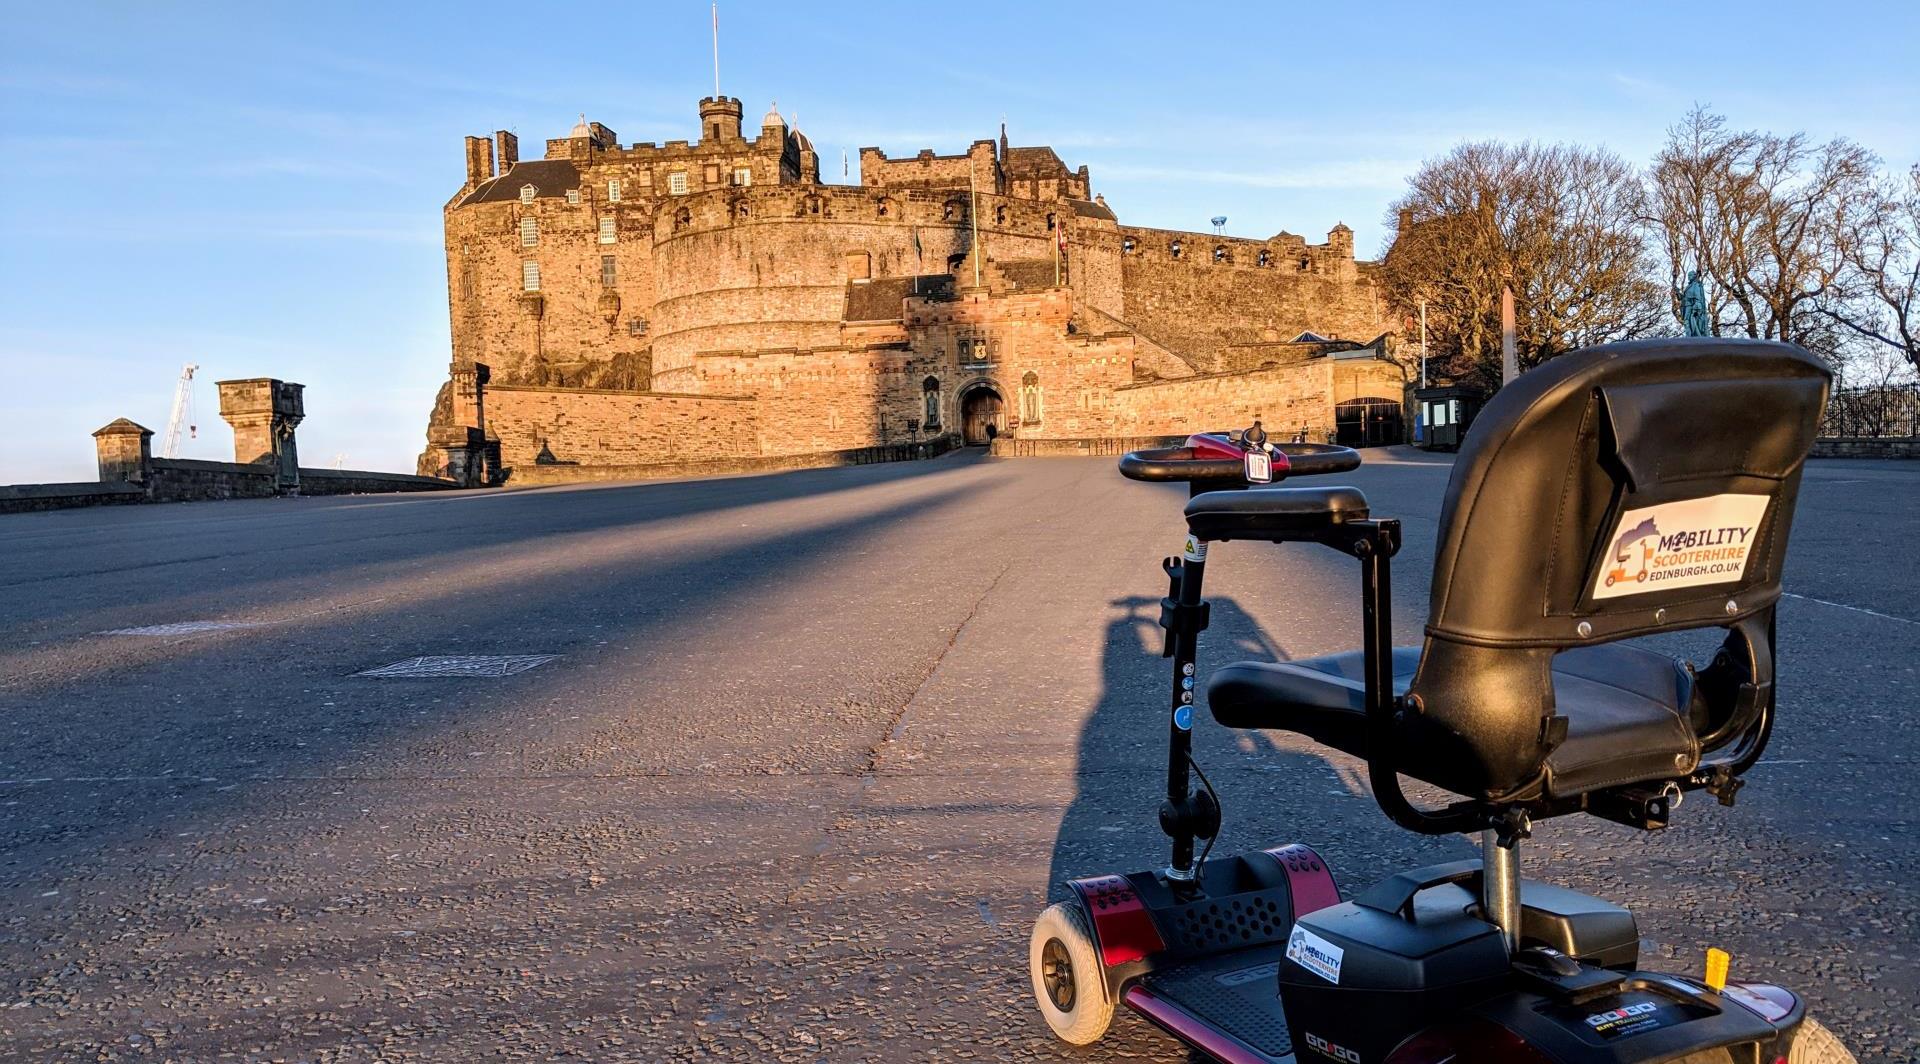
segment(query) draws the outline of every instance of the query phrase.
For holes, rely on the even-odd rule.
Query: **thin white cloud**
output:
[[[1266,170],[1248,170],[1145,166],[1109,163],[1099,166],[1094,176],[1122,181],[1168,181],[1278,189],[1308,189],[1399,188],[1418,165],[1418,160],[1351,160],[1282,167]]]

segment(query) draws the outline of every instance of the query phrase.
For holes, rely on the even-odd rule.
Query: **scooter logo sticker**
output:
[[[1627,511],[1620,517],[1592,588],[1592,599],[1601,600],[1671,589],[1727,583],[1740,580],[1751,556],[1758,529],[1770,500],[1764,495],[1722,494]]]
[[[1286,952],[1287,959],[1314,974],[1334,984],[1339,984],[1344,952],[1342,948],[1296,924],[1290,935]]]
[[[1663,1026],[1659,1013],[1659,1005],[1654,1002],[1638,1002],[1602,1012],[1586,1016],[1583,1022],[1604,1038],[1611,1039]]]
[[[1362,1064],[1362,1057],[1355,1051],[1331,1042],[1324,1037],[1311,1032],[1305,1032],[1305,1038],[1310,1048],[1322,1055],[1347,1064]]]
[[[1204,563],[1207,555],[1207,543],[1190,534],[1186,538],[1183,554],[1186,561]]]

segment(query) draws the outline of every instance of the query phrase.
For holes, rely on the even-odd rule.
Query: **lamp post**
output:
[[[1428,354],[1427,337],[1426,302],[1423,298],[1419,303],[1420,325],[1420,348],[1421,352],[1420,361],[1420,387],[1424,389],[1427,385],[1427,362]]]

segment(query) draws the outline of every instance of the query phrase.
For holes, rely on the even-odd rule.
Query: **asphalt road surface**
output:
[[[1179,490],[1124,482],[1108,459],[996,461],[966,452],[931,462],[636,486],[115,508],[0,517],[0,1055],[23,1060],[1184,1060],[1176,1045],[1125,1014],[1096,1050],[1067,1052],[1051,1042],[1029,1002],[1024,958],[1030,921],[1060,878],[1164,863],[1157,808],[1166,681],[1156,652],[1160,557],[1179,548]],[[1920,670],[1920,465],[1820,461],[1806,477],[1781,613],[1781,726],[1735,809],[1689,801],[1668,831],[1646,835],[1586,817],[1547,822],[1524,853],[1524,870],[1634,907],[1648,967],[1698,972],[1706,946],[1729,949],[1736,974],[1794,986],[1865,1061],[1920,1057],[1920,847],[1915,836]],[[1346,893],[1410,864],[1468,854],[1465,838],[1422,839],[1392,827],[1367,796],[1359,763],[1282,733],[1227,733],[1206,721],[1197,751],[1227,806],[1223,850],[1307,841],[1329,858]],[[1230,544],[1210,559],[1216,621],[1203,640],[1202,668],[1251,655],[1310,655],[1358,645],[1356,571],[1325,549]],[[1445,460],[1392,450],[1349,478],[1408,530],[1394,576],[1399,634],[1419,633]],[[514,675],[385,679],[363,671],[434,655],[555,656]],[[144,635],[102,632],[196,622],[222,626]]]

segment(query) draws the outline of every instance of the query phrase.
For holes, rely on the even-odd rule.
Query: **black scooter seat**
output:
[[[1687,715],[1693,692],[1692,676],[1671,657],[1621,642],[1564,650],[1552,662],[1553,711],[1569,720],[1566,738],[1547,758],[1548,789],[1557,798],[1606,787],[1683,775],[1698,760],[1698,743]],[[1368,757],[1362,653],[1351,652],[1286,662],[1238,662],[1216,670],[1207,687],[1209,705],[1216,720],[1230,728],[1290,730],[1358,757]],[[1399,768],[1408,774],[1440,785],[1439,748],[1404,750]],[[1391,654],[1395,696],[1405,694],[1420,663],[1420,647],[1396,647]]]

